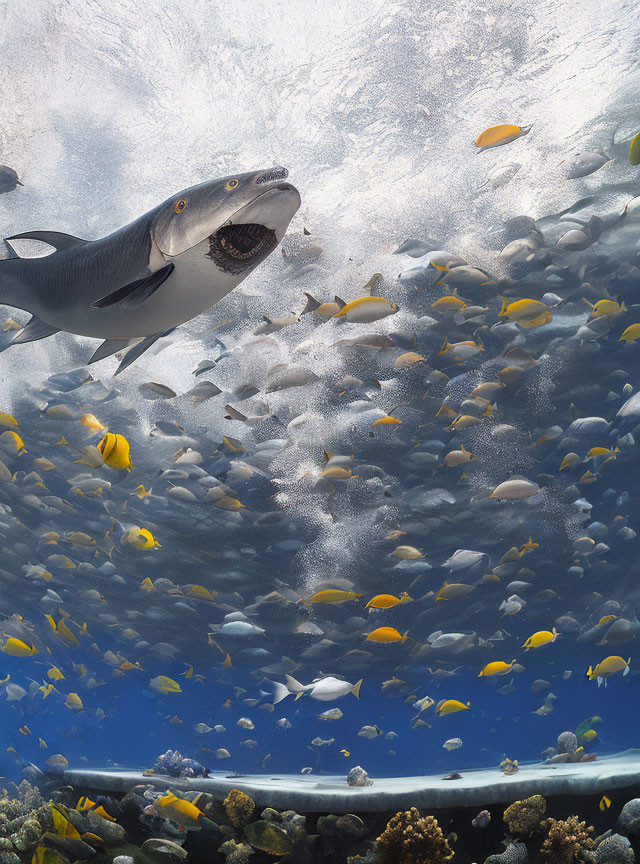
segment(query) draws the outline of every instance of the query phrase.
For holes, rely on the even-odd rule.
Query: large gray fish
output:
[[[49,256],[29,259],[13,257],[0,262],[0,303],[29,311],[34,316],[11,344],[37,341],[60,331],[105,339],[89,362],[99,360],[127,347],[132,340],[142,340],[129,350],[117,371],[124,369],[166,332],[207,310],[229,293],[277,247],[300,204],[299,192],[285,180],[289,172],[282,167],[207,181],[177,194],[128,225],[99,240],[89,241],[58,232],[30,231],[7,238],[41,240],[57,250]]]

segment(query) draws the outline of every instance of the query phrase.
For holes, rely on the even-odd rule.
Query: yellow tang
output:
[[[632,138],[630,142],[629,153],[629,161],[631,165],[636,166],[640,164],[640,132]]]
[[[500,124],[488,128],[479,135],[475,142],[476,146],[486,149],[503,145],[511,142],[525,135],[529,132],[531,127],[522,127],[512,124]]]
[[[455,699],[449,699],[447,700],[442,700],[437,703],[435,710],[437,716],[444,716],[453,713],[470,709],[470,702],[464,703]]]
[[[631,342],[636,340],[636,339],[640,338],[640,323],[635,323],[626,328],[623,332],[619,339],[619,341]],[[8,433],[3,433],[2,437]]]
[[[163,817],[168,818],[185,828],[198,829],[202,827],[202,820],[205,818],[203,813],[191,802],[177,797],[169,790],[156,800],[154,806]]]
[[[214,506],[227,511],[234,512],[246,507],[240,501],[229,496],[224,496],[214,501]]]
[[[188,596],[191,596],[196,598],[210,601],[214,601],[214,597],[212,593],[205,587],[200,585],[195,584],[191,586],[188,592]]]
[[[313,595],[304,602],[317,603],[341,603],[358,599],[363,595],[360,593],[353,592],[337,589],[327,589]]]
[[[603,795],[599,803],[599,809],[603,812],[611,806],[611,800],[605,795]]]
[[[54,828],[56,833],[60,836],[80,840],[80,834],[67,816],[64,808],[60,805],[51,805],[51,814]]]
[[[593,729],[589,729],[581,735],[582,739],[588,742],[592,741],[596,738],[598,733]]]
[[[346,758],[349,758],[351,752],[345,749],[343,749],[339,751],[341,755],[342,755]]]
[[[381,643],[404,642],[406,641],[408,631],[401,635],[395,628],[387,626],[378,628],[371,632],[366,637],[366,641]]]
[[[510,673],[516,661],[515,659],[508,663],[501,661],[494,661],[486,664],[480,672],[477,677],[489,677],[495,675],[504,675]]]
[[[90,810],[105,819],[112,822],[118,821],[106,811],[102,805],[98,805],[86,796],[82,796],[78,801],[75,809],[79,811]]]
[[[375,596],[367,603],[365,608],[386,609],[391,608],[401,603],[412,601],[412,599],[407,592],[402,592],[400,598],[395,597],[394,595],[386,594],[380,594]]]
[[[521,647],[527,650],[540,647],[556,640],[558,634],[555,627],[550,631],[538,631],[530,636]]]
[[[47,671],[47,677],[51,680],[63,680],[65,676],[57,667],[53,666]]]
[[[100,452],[105,463],[111,467],[121,470],[131,470],[130,448],[129,443],[125,437],[119,434],[111,433],[106,433],[97,445]]]
[[[34,656],[37,652],[35,645],[28,645],[23,641],[15,637],[8,637],[1,650],[5,653],[12,656],[21,657]]]

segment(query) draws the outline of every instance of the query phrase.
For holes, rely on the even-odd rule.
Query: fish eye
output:
[[[182,198],[177,201],[174,206],[174,212],[178,214],[182,212],[186,209],[187,205],[187,201]]]
[[[231,179],[225,184],[225,188],[229,191],[233,190],[234,189],[238,186],[239,182],[237,179]]]

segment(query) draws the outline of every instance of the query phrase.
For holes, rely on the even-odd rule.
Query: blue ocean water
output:
[[[2,161],[15,169],[24,185],[0,198],[2,236],[42,228],[98,239],[180,190],[216,177],[282,164],[303,199],[283,246],[218,306],[180,328],[116,379],[113,359],[86,367],[96,341],[63,333],[0,355],[0,409],[14,416],[26,453],[5,438],[1,458],[9,473],[0,486],[3,549],[0,635],[34,645],[34,656],[2,655],[2,774],[17,778],[27,761],[45,769],[50,754],[62,754],[73,767],[148,767],[166,749],[176,749],[214,771],[343,773],[359,763],[374,777],[445,772],[533,759],[588,717],[600,717],[586,751],[601,754],[637,746],[637,561],[636,420],[617,413],[639,386],[637,346],[618,339],[636,321],[638,179],[627,155],[635,128],[637,27],[629,3],[587,4],[577,19],[572,3],[461,3],[445,8],[412,2],[344,4],[157,3],[152,20],[140,23],[140,3],[3,4]],[[379,294],[400,307],[397,314],[364,323],[319,323],[308,314],[279,329],[255,330],[305,307],[305,292],[323,302],[356,300],[377,272],[384,278]],[[490,289],[468,280],[457,293],[477,313],[467,322],[432,315],[443,271],[429,264],[435,249],[486,271]],[[328,675],[363,682],[359,699],[273,701],[273,687],[289,673],[304,684]],[[492,405],[490,416],[465,403],[472,389],[511,365],[505,356],[511,346],[536,360]],[[131,443],[132,471],[76,463],[108,430]],[[499,318],[503,297],[547,300],[552,322],[530,329]],[[509,221],[522,215],[534,220],[545,252],[533,263],[499,258],[507,242],[525,237]],[[500,122],[533,128],[509,144],[479,154],[474,142],[483,130]],[[543,491],[519,502],[487,499],[497,484],[521,474]],[[579,152],[602,150],[613,160],[591,175],[571,181],[562,173]],[[610,654],[630,660],[630,673],[599,687],[584,674]],[[583,332],[592,310],[582,299],[626,301],[601,331]],[[438,718],[432,705],[414,729],[415,700],[470,702],[470,709]],[[583,249],[557,247],[557,239],[597,217],[601,221]],[[376,594],[404,592],[414,600],[386,612],[368,613],[364,604]],[[406,642],[378,645],[364,642],[372,621],[408,634]],[[270,387],[280,365],[314,373],[304,387]],[[445,336],[451,343],[477,340],[478,356],[458,362],[439,354]],[[333,587],[362,595],[343,604],[304,605],[314,592]],[[131,525],[151,530],[159,549],[130,549],[121,536]],[[484,553],[481,562],[454,574],[443,564],[459,548]],[[234,614],[265,630],[247,639],[218,632]],[[478,457],[465,470],[442,468],[445,453],[461,445]],[[469,636],[464,652],[430,648],[439,631]],[[521,548],[530,535],[538,547],[487,580],[511,547]],[[468,597],[435,602],[444,579],[474,587]],[[509,675],[478,679],[482,666],[496,659],[523,665]],[[535,632],[558,626],[557,640],[525,653],[521,645]],[[354,479],[321,477],[330,456],[343,456]],[[212,380],[222,393],[201,403],[185,395],[201,380]],[[241,510],[215,508],[205,491],[219,484]],[[150,381],[171,388],[175,396],[151,401],[141,390]],[[612,620],[581,641],[609,613],[628,623],[600,644]],[[430,247],[418,258],[393,253],[408,238]],[[499,604],[515,593],[527,602],[521,612],[503,617]],[[179,683],[181,693],[158,693],[150,683],[159,674]],[[596,417],[607,424],[585,433],[569,430],[574,420]],[[53,632],[45,615],[69,623],[74,643]],[[250,417],[270,416],[252,425],[228,418],[227,403]],[[449,423],[472,412],[480,427],[452,431]],[[422,364],[403,373],[396,360],[413,350]],[[394,558],[394,547],[406,543],[425,558]],[[370,741],[357,735],[364,725],[378,725],[382,734]],[[190,451],[202,456],[196,473],[179,460]],[[344,712],[340,720],[322,721],[316,715],[333,706]],[[575,451],[580,459],[567,473],[559,469],[564,456]],[[319,625],[323,634],[297,634],[303,620]],[[7,307],[1,316],[24,325],[28,316]],[[193,494],[192,502],[166,495],[176,485]],[[208,374],[193,377],[199,361],[214,358]],[[390,414],[402,420],[396,428],[372,424]],[[211,601],[189,595],[192,584],[208,589]],[[89,535],[89,547],[68,540],[74,530]],[[96,432],[79,419],[89,413],[104,427]],[[595,446],[610,448],[608,456],[586,457]],[[81,708],[64,704],[69,692],[79,695]],[[455,751],[442,748],[452,737],[463,741]],[[200,722],[226,731],[195,732]],[[397,677],[398,696],[382,686]],[[141,591],[144,580],[170,580]],[[51,681],[50,662],[65,676]],[[515,579],[531,586],[506,590]],[[22,255],[42,254],[24,243]]]

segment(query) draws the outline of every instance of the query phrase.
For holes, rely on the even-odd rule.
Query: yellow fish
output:
[[[334,314],[333,318],[342,318],[351,323],[370,323],[398,312],[398,306],[390,301],[383,297],[365,296],[352,301],[341,308],[338,312]]]
[[[503,298],[502,305],[499,315],[501,317],[505,317],[510,321],[518,324],[523,327],[528,328],[541,326],[551,321],[551,313],[548,307],[542,302],[526,298],[513,302],[509,303],[507,299]]]
[[[367,603],[365,608],[386,609],[391,608],[401,603],[412,601],[412,599],[406,592],[402,592],[400,598],[387,594],[380,594],[375,596]]]
[[[390,425],[401,425],[402,421],[394,417],[390,416],[388,416],[377,419],[371,426]]]
[[[80,423],[91,430],[93,432],[106,431],[106,427],[92,414],[83,414],[80,419]]]
[[[631,342],[636,340],[636,339],[640,338],[640,323],[635,323],[626,328],[623,332],[619,339],[619,341]],[[3,433],[2,437],[8,433]]]
[[[313,595],[304,602],[317,603],[341,603],[358,599],[362,596],[362,594],[338,589],[327,589]]]
[[[613,300],[609,299],[602,299],[593,305],[589,320],[599,317],[610,316],[617,316],[623,312],[628,311],[624,303],[624,301],[620,304]]]
[[[611,800],[605,795],[603,795],[599,803],[599,809],[604,812],[606,810],[611,806]]]
[[[596,738],[598,733],[594,729],[590,729],[585,732],[581,736],[585,741],[590,742]]]
[[[597,623],[596,626],[604,626],[610,623],[618,618],[618,616],[613,614],[603,616]]]
[[[455,699],[450,699],[446,700],[442,700],[437,703],[435,710],[437,716],[444,716],[452,713],[456,713],[460,711],[469,710],[471,706],[470,702],[464,703]]]
[[[157,548],[161,546],[155,539],[148,529],[137,526],[133,526],[126,531],[122,537],[121,544],[130,546],[138,550],[143,550]]]
[[[200,585],[192,585],[188,592],[188,596],[191,596],[200,599],[207,600],[213,602],[214,598],[213,594],[206,588]]]
[[[202,822],[206,818],[200,809],[189,801],[176,797],[169,789],[165,794],[156,799],[154,806],[160,815],[173,821],[185,828],[190,829],[198,829],[202,828]]]
[[[556,640],[558,634],[555,627],[550,631],[538,631],[530,636],[521,647],[527,650],[540,647]]]
[[[366,637],[366,641],[368,641],[380,643],[405,642],[407,638],[407,632],[402,636],[395,628],[387,626],[378,628],[371,632]]]
[[[462,583],[448,583],[446,579],[435,598],[435,602],[444,601],[463,597],[473,591],[475,586]]]
[[[10,429],[14,429],[18,427],[18,422],[11,414],[4,412],[0,412],[0,428],[7,430]]]
[[[504,675],[510,673],[516,661],[515,659],[508,663],[501,661],[494,661],[486,664],[480,672],[477,677],[489,677],[495,675]]]
[[[86,796],[81,796],[77,803],[75,809],[79,811],[91,810],[103,818],[112,822],[118,821],[106,811],[102,805],[98,805]]]
[[[13,447],[19,454],[27,452],[23,440],[15,431],[7,430],[0,435],[0,441]]]
[[[81,699],[77,693],[70,692],[67,696],[65,700],[65,706],[73,710],[80,710],[84,707]]]
[[[343,749],[339,751],[341,755],[342,755],[346,758],[349,758],[350,756],[350,751],[346,750],[347,749]]]
[[[423,558],[425,557],[424,553],[421,553],[417,548],[406,545],[401,545],[396,547],[392,554],[395,557],[405,560],[413,560]]]
[[[150,685],[157,693],[181,693],[182,691],[180,685],[174,680],[164,675],[160,675],[150,679]]]
[[[123,435],[107,432],[100,441],[97,446],[105,463],[111,467],[121,470],[131,471],[130,447],[129,443]]]
[[[623,676],[628,675],[630,666],[630,658],[625,661],[622,657],[615,655],[610,655],[598,664],[595,668],[589,667],[586,674],[589,680],[596,679],[599,687],[604,680],[606,686],[608,676],[621,672]]]
[[[35,655],[37,652],[35,645],[28,645],[23,641],[15,637],[8,637],[1,650],[8,655],[19,657],[26,657]]]
[[[487,149],[503,145],[511,142],[527,134],[530,130],[532,126],[522,127],[512,124],[500,124],[488,128],[479,135],[475,142],[476,146],[483,149]]]

